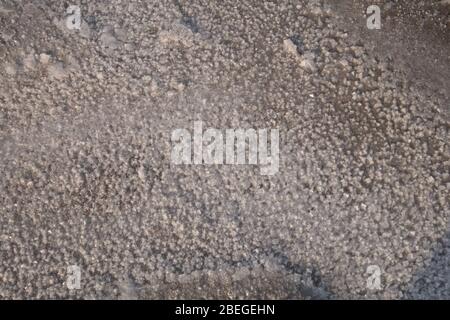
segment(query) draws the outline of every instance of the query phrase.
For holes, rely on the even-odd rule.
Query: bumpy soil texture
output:
[[[43,298],[105,299],[200,298],[351,299],[360,298],[408,299],[449,299],[450,199],[449,105],[450,85],[449,1],[277,0],[239,0],[60,1],[0,0],[0,298],[28,299]],[[278,128],[280,132],[280,162],[278,174],[261,176],[259,165],[174,165],[171,161],[171,131],[182,127],[192,131],[194,120],[202,120],[204,128]],[[382,29],[370,31],[366,25],[366,7],[372,3],[381,7]],[[81,7],[81,29],[69,29],[66,23],[66,9],[71,4]],[[68,289],[69,265],[81,268],[80,288]],[[373,280],[376,275],[369,266],[379,267],[380,285]]]

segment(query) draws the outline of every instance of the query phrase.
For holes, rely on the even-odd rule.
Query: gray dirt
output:
[[[449,87],[450,72],[449,1],[303,1],[220,0],[97,1],[0,1],[0,298],[25,299],[59,298],[84,299],[221,298],[328,299],[450,299],[450,216]],[[193,119],[213,128],[280,128],[280,172],[264,177],[256,166],[172,166],[170,159],[172,129],[192,127]],[[364,13],[368,4],[378,4],[382,10],[382,30],[367,30]],[[81,30],[71,30],[64,25],[67,5],[79,4],[82,16]],[[68,265],[81,267],[81,290],[66,288]],[[367,289],[367,269],[372,264],[381,269],[381,289]]]

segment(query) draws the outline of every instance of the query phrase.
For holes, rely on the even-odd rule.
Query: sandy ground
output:
[[[449,120],[450,72],[449,5],[444,1],[234,1],[165,0],[159,1],[0,1],[0,298],[150,299],[155,298],[398,299],[450,299]],[[177,128],[192,128],[195,119],[212,128],[278,128],[280,132],[280,169],[276,175],[262,176],[257,166],[195,165],[171,165],[171,132]],[[382,30],[367,30],[365,8],[370,4],[382,7]],[[81,6],[81,30],[66,28],[66,8],[72,3]],[[69,265],[81,267],[81,288],[69,290],[67,286]],[[380,267],[380,289],[368,287],[368,266]]]

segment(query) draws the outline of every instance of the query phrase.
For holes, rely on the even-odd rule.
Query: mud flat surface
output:
[[[0,298],[28,299],[45,298],[100,299],[204,298],[345,299],[370,298],[399,299],[449,299],[450,200],[449,103],[449,1],[370,1],[381,8],[382,30],[368,30],[364,13],[369,1],[132,1],[0,1]],[[211,128],[278,128],[280,132],[280,162],[278,174],[264,176],[256,165],[172,165],[171,160],[171,132],[178,128],[192,129],[196,120]],[[66,23],[66,8],[73,3],[81,8],[81,29],[69,29]],[[81,289],[67,288],[69,266],[81,268]],[[380,288],[368,287],[368,266],[379,267]]]

